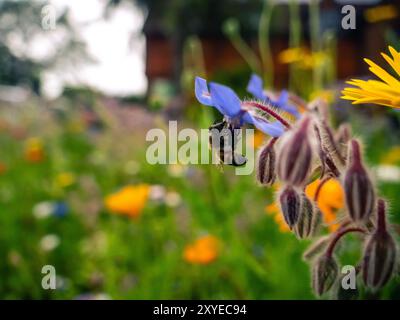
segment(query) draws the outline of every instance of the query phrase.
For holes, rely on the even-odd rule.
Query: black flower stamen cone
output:
[[[391,276],[392,276],[396,261],[396,255],[397,251],[396,244],[393,238],[386,228],[385,203],[381,198],[378,202],[378,215],[377,228],[376,230],[367,241],[364,252],[363,259],[363,278],[365,285],[373,290],[376,290],[382,287],[389,281]]]
[[[352,140],[350,146],[349,165],[345,173],[344,180],[344,188],[346,201],[348,212],[352,220],[356,222],[367,222],[371,215],[375,206],[375,191],[371,180],[361,161],[360,145],[356,140]]]

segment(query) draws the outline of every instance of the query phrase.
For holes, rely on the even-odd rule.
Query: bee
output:
[[[235,152],[236,146],[239,140],[238,134],[238,130],[234,130],[236,129],[224,119],[225,120],[213,122],[215,123],[209,127],[209,147],[215,154],[218,158],[220,164],[228,164],[236,167],[245,165],[247,161],[246,157]]]

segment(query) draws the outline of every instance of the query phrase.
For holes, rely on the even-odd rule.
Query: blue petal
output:
[[[210,91],[213,103],[215,107],[219,109],[221,113],[227,116],[232,118],[236,116],[240,113],[241,109],[241,101],[233,90],[226,86],[215,83],[210,83]]]
[[[288,103],[289,94],[288,93],[286,90],[282,90],[281,95],[280,93],[279,99],[275,102],[278,108],[280,108],[285,111],[292,114],[293,114],[297,119],[300,115],[296,107],[289,104]]]
[[[289,96],[288,92],[286,90],[282,90],[277,102],[277,104],[283,105],[281,104],[287,104]]]
[[[271,123],[268,122],[259,118],[256,118],[247,112],[242,117],[243,121],[253,125],[258,129],[266,134],[267,134],[273,137],[278,137],[280,136],[284,133],[285,129],[283,125],[278,121]]]
[[[195,82],[195,93],[196,97],[200,103],[201,103],[208,106],[213,106],[213,103],[208,89],[207,82],[204,78],[196,77]]]
[[[264,100],[267,98],[263,90],[263,82],[261,78],[257,75],[256,74],[252,74],[249,82],[247,87],[247,91],[257,98],[257,99]]]

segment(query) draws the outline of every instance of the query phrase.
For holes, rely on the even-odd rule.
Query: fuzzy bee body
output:
[[[248,161],[245,157],[235,152],[235,149],[238,142],[237,131],[229,124],[224,120],[215,123],[209,127],[209,145],[211,149],[215,154],[218,158],[220,164],[228,164],[236,167],[244,165]]]

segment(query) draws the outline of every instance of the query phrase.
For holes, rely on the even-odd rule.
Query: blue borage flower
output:
[[[212,82],[208,84],[206,80],[196,76],[195,83],[195,95],[199,102],[207,106],[212,106],[216,108],[234,128],[239,128],[246,123],[251,124],[261,131],[273,137],[280,137],[284,132],[284,127],[280,121],[270,122],[251,110],[247,105],[243,103],[232,89],[226,86]]]
[[[256,74],[252,74],[249,82],[247,87],[247,91],[253,95],[256,98],[277,108],[287,112],[299,119],[300,115],[296,107],[289,103],[289,95],[286,90],[282,90],[278,99],[279,100],[273,100],[264,92],[263,83],[262,79]]]

